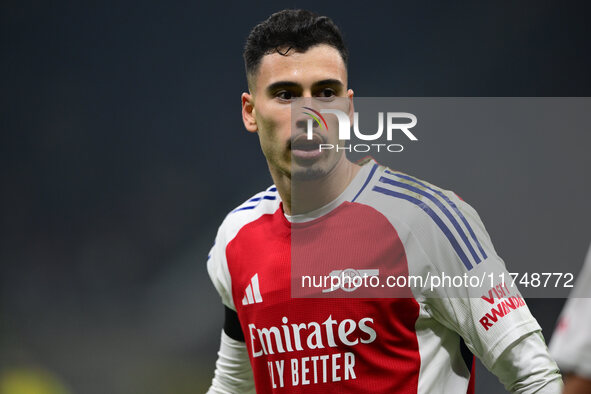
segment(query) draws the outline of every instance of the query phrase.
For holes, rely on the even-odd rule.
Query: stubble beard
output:
[[[292,182],[295,181],[310,181],[320,179],[327,175],[327,171],[321,168],[313,167],[311,168],[291,169],[291,178]]]
[[[294,163],[292,158],[290,172],[291,170],[291,181],[294,182],[315,181],[329,176],[330,174],[338,164],[341,155],[333,156],[332,152],[327,152],[328,156],[323,157],[316,162],[310,163],[307,165],[303,165],[298,163]]]
[[[331,153],[327,152],[329,157],[323,157],[317,160],[306,163],[298,163],[291,157],[291,153],[288,147],[287,151],[280,152],[276,150],[271,152],[267,158],[270,168],[274,168],[277,172],[282,174],[288,178],[292,183],[297,182],[315,181],[323,178],[329,175],[332,170],[337,166],[340,156],[334,157]]]

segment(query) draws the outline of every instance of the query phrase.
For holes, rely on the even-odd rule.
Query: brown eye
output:
[[[336,96],[336,91],[330,88],[324,88],[317,93],[316,97],[324,101],[332,101]]]
[[[336,95],[336,92],[332,89],[328,88],[324,88],[321,93],[321,97],[332,97]]]
[[[278,91],[274,96],[283,101],[289,101],[293,99],[294,97],[293,93],[289,91],[285,91]]]

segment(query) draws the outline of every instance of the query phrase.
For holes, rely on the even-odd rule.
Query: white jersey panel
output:
[[[426,394],[444,394],[452,392],[466,392],[469,384],[470,372],[461,354],[459,343],[460,337],[446,327],[434,321],[425,304],[420,304],[421,308],[415,327],[419,348],[421,362],[420,367],[417,393]]]

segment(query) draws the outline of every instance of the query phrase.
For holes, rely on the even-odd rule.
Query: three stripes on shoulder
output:
[[[471,226],[456,204],[438,188],[402,173],[385,170],[384,175],[379,178],[379,185],[373,186],[372,191],[410,202],[418,207],[430,216],[446,237],[468,271],[488,257]],[[428,205],[425,201],[429,201],[432,205]]]

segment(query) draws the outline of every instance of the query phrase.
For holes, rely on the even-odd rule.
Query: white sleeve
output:
[[[507,349],[500,355],[492,366],[491,371],[496,375],[507,390],[513,393],[524,394],[534,393],[553,394],[558,394],[562,392],[562,379],[557,366],[550,356],[546,345],[540,332],[535,332],[527,335],[519,340]]]
[[[429,242],[423,246],[432,249],[427,251],[430,261],[430,271],[442,277],[443,273],[449,276],[469,278],[465,283],[471,283],[470,278],[477,279],[481,286],[468,285],[439,287],[425,290],[428,297],[427,302],[432,316],[445,326],[461,335],[468,347],[482,362],[490,370],[505,350],[530,333],[542,330],[530,311],[517,288],[507,285],[503,286],[500,277],[503,273],[506,278],[511,278],[502,259],[498,256],[482,222],[474,209],[454,195],[448,195],[457,208],[458,222],[462,224],[468,240],[473,247],[474,253],[479,259],[470,259],[467,265],[458,254],[458,248],[453,248],[448,239],[438,228],[433,228],[430,235],[424,228],[423,237]],[[465,256],[472,255],[462,243]]]
[[[254,380],[251,366],[249,361],[248,352],[245,343],[231,338],[222,330],[221,339],[221,343],[216,364],[215,374],[207,394],[229,394],[244,393],[246,394],[255,393]]]
[[[207,270],[213,284],[221,298],[223,304],[235,311],[236,309],[233,302],[231,286],[231,279],[228,267],[225,250],[227,242],[225,238],[224,229],[225,222],[224,224],[223,222],[218,231],[215,242],[209,253],[207,263]]]
[[[577,279],[576,285],[570,297],[564,307],[550,344],[550,351],[563,372],[572,373],[591,380],[591,332],[589,328],[591,324],[591,248],[590,248],[582,270]]]
[[[567,301],[556,328],[550,344],[551,353],[564,373],[573,373],[591,380],[591,333],[589,328],[591,325],[591,299],[587,298],[572,298]]]
[[[546,346],[540,333],[541,329],[518,290],[507,283],[511,278],[502,259],[497,255],[489,235],[475,210],[451,192],[436,189],[421,182],[422,187],[436,194],[422,200],[422,205],[415,204],[427,214],[409,216],[406,223],[412,231],[405,241],[417,262],[413,272],[426,279],[420,289],[413,289],[416,298],[424,304],[425,311],[439,323],[462,337],[467,346],[502,382],[508,389],[516,393],[561,393],[561,377],[557,367],[550,357]]]
[[[223,304],[236,312],[232,292],[232,281],[228,265],[226,250],[227,246],[244,226],[256,220],[263,215],[275,212],[279,208],[280,200],[274,185],[251,198],[228,214],[223,221],[218,230],[214,244],[208,256],[207,269],[212,282],[220,296]]]

